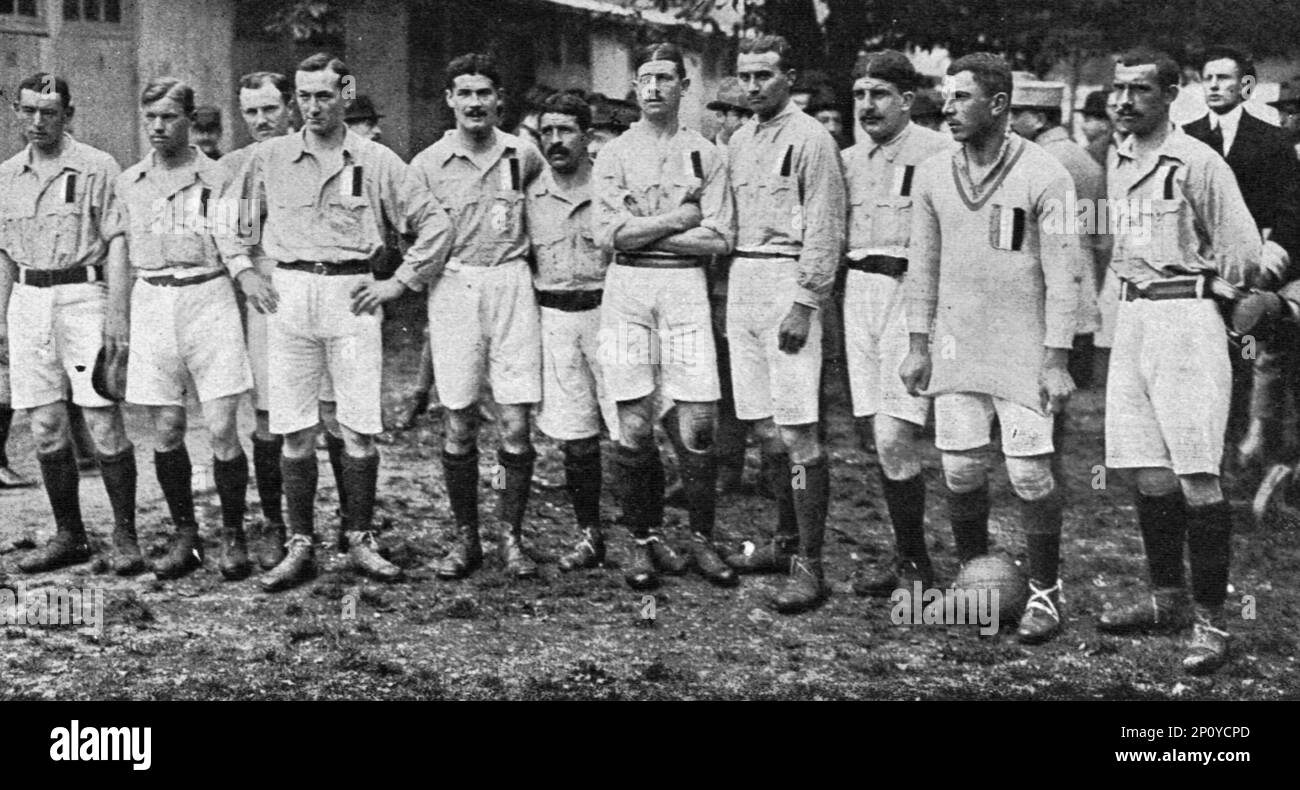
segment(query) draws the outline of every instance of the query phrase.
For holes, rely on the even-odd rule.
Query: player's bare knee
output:
[[[818,437],[816,424],[793,426],[779,426],[779,433],[783,442],[787,449],[792,464],[811,464],[823,459],[823,449]]]
[[[681,440],[686,449],[695,453],[707,453],[714,449],[716,437],[716,405],[712,403],[694,403],[690,404],[678,404],[678,428]]]
[[[95,448],[101,455],[117,455],[132,446],[126,435],[120,409],[114,406],[99,408],[83,407],[82,411]]]
[[[501,406],[501,443],[506,450],[513,453],[525,453],[532,447],[531,438],[531,424],[529,406],[515,404]]]
[[[649,397],[636,401],[620,402],[618,406],[619,430],[619,443],[628,449],[639,450],[649,449],[654,441],[654,425],[650,413]]]
[[[184,407],[176,409],[165,407],[154,411],[154,442],[156,449],[160,452],[170,452],[180,447],[184,442],[187,429],[187,422]]]
[[[469,407],[447,411],[445,427],[445,449],[450,453],[460,455],[470,452],[477,444],[477,440],[479,424],[479,413],[476,405],[472,403]]]
[[[46,455],[60,451],[70,444],[69,422],[65,405],[61,402],[30,410],[30,425],[33,438],[38,453]]]
[[[1055,490],[1055,482],[1052,474],[1049,455],[1021,457],[1006,456],[1006,463],[1009,479],[1013,489],[1020,498],[1027,501],[1035,501],[1045,498]]]
[[[1179,490],[1180,484],[1179,478],[1169,468],[1144,468],[1138,470],[1136,474],[1136,484],[1139,491],[1142,495],[1152,497],[1164,496]]]
[[[975,450],[959,451],[943,451],[941,461],[946,484],[953,493],[969,493],[987,485],[988,467],[987,455],[983,447]]]
[[[1194,474],[1178,476],[1178,483],[1189,506],[1196,507],[1215,504],[1224,500],[1219,477],[1211,474]]]
[[[921,473],[921,460],[915,437],[915,427],[910,423],[883,415],[877,415],[874,421],[875,444],[881,469],[886,478],[897,481],[908,480]]]
[[[316,425],[290,433],[284,434],[283,455],[289,458],[299,459],[315,455],[317,430]]]

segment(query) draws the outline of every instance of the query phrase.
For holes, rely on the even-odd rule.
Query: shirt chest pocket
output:
[[[1140,204],[1137,227],[1130,227],[1129,232],[1132,237],[1132,243],[1150,265],[1158,269],[1184,264],[1184,255],[1182,247],[1182,226],[1185,213],[1190,210],[1190,206],[1181,198],[1146,199]]]
[[[36,231],[39,224],[36,220],[35,206],[29,203],[21,203],[11,195],[0,196],[0,250],[4,250],[9,256],[20,264],[31,260],[28,252],[30,246],[28,235]]]
[[[890,197],[874,199],[869,209],[871,217],[871,240],[874,245],[894,247],[907,247],[910,236],[911,214],[913,201],[911,197]]]
[[[363,234],[372,215],[370,203],[365,195],[340,194],[336,191],[326,200],[326,214],[325,219],[329,227],[336,233],[359,241],[359,234]]]
[[[763,220],[763,226],[778,238],[785,237],[801,238],[804,225],[803,209],[799,194],[797,183],[792,176],[772,175],[750,180],[745,191],[753,209]]]
[[[515,189],[498,192],[483,204],[486,211],[486,229],[501,242],[512,242],[522,227],[524,203],[524,195]]]
[[[82,202],[85,187],[81,184],[67,185],[66,179],[59,179],[49,190],[42,201],[36,222],[28,234],[29,254],[37,257],[52,253],[54,261],[63,261],[76,256],[81,234]]]

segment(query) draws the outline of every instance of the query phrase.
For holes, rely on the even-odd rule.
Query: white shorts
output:
[[[428,300],[430,342],[439,398],[447,409],[464,409],[478,401],[485,377],[491,388],[494,402],[504,405],[538,403],[541,399],[541,330],[530,270],[522,259],[491,267],[460,266],[455,270],[448,268],[431,290]]]
[[[616,436],[617,414],[615,404],[606,396],[599,363],[600,309],[569,312],[548,308],[540,308],[542,339],[542,399],[536,425],[542,432],[555,439],[564,441],[598,437],[603,422],[612,436]]]
[[[126,399],[129,403],[150,406],[184,406],[188,382],[192,381],[199,402],[207,402],[248,391],[253,385],[251,369],[241,332],[238,310],[230,278],[223,276],[203,283],[181,286],[155,286],[137,278],[131,293],[131,344],[129,348]]]
[[[820,310],[812,311],[808,337],[803,347],[794,354],[781,351],[778,346],[779,327],[789,312],[797,294],[797,262],[793,259],[757,259],[735,258],[729,275],[726,332],[729,344],[731,369],[736,415],[741,420],[773,419],[777,425],[805,425],[817,422],[822,358],[822,331]]]
[[[845,340],[851,397],[854,417],[865,417],[880,413],[918,425],[925,425],[930,407],[930,398],[910,396],[897,373],[910,348],[901,280],[881,274],[848,270],[844,301]]]
[[[1114,468],[1169,468],[1176,474],[1219,474],[1231,393],[1231,367],[1223,321],[1212,299],[1175,299],[1156,301],[1141,299],[1119,304],[1115,341],[1109,364],[1105,413],[1106,466]]]
[[[65,400],[69,383],[72,389],[72,401],[81,407],[100,408],[113,406],[114,402],[100,396],[93,389],[91,379],[96,358],[102,346],[107,287],[103,281],[39,288],[14,282],[8,309],[11,405],[16,410],[35,408]]]
[[[1052,437],[1054,418],[1051,414],[1041,414],[1023,405],[982,393],[942,393],[934,399],[936,432],[935,447],[942,451],[958,452],[980,448],[989,444],[993,417],[995,412],[1001,424],[1001,449],[1004,456],[1021,457],[1044,455],[1053,452]]]
[[[636,401],[656,392],[664,403],[660,413],[671,407],[671,402],[715,402],[721,397],[706,280],[704,267],[671,269],[627,266],[615,263],[608,268],[601,312],[601,341],[600,360],[609,397],[616,402]]]
[[[267,316],[253,308],[249,307],[247,313],[247,348],[253,376],[253,400],[255,411],[269,412],[270,405],[269,382],[269,360],[267,346]],[[319,401],[334,401],[332,382],[327,369],[323,378]],[[258,271],[269,276],[275,271],[275,260],[259,259],[257,263]]]
[[[350,292],[370,275],[323,275],[277,268],[272,281],[280,297],[277,311],[268,316],[268,344],[270,407],[270,431],[287,435],[319,424],[319,399],[326,375],[334,384],[339,424],[363,435],[376,435],[382,431],[380,395],[382,380],[382,310],[372,315],[353,315]]]
[[[1111,348],[1114,344],[1119,296],[1119,281],[1113,270],[1107,267],[1106,272],[1097,301],[1100,317],[1100,329],[1095,333],[1094,343],[1096,347]]]

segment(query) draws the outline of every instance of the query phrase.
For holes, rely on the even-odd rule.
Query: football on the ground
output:
[[[1016,623],[1022,614],[1028,598],[1027,577],[1020,567],[1010,559],[1001,555],[982,555],[972,559],[962,567],[953,585],[961,590],[998,590],[999,621]]]

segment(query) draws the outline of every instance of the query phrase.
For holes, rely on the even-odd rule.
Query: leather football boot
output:
[[[1229,658],[1231,637],[1226,628],[1226,621],[1221,610],[1216,612],[1209,608],[1197,605],[1194,610],[1193,635],[1188,652],[1182,662],[1183,668],[1192,675],[1206,675],[1212,673],[1224,665]]]
[[[35,573],[48,571],[86,562],[91,558],[91,551],[84,534],[60,531],[43,547],[33,552],[17,564],[23,573]]]
[[[583,537],[574,547],[572,551],[561,556],[557,562],[561,570],[567,572],[582,569],[596,568],[605,562],[605,545],[602,531],[598,528],[587,527],[583,531]]]
[[[438,577],[447,580],[454,580],[464,578],[481,566],[482,558],[482,550],[477,526],[458,525],[459,532],[456,543],[447,555],[432,564],[432,568]]]
[[[249,577],[252,568],[249,559],[245,532],[242,528],[223,529],[221,537],[220,556],[218,563],[218,569],[224,579],[234,581]]]
[[[650,543],[649,548],[656,569],[660,572],[672,575],[680,575],[685,571],[689,563],[688,559],[680,555],[658,534],[652,531],[648,539]]]
[[[286,525],[282,522],[264,522],[254,548],[258,564],[263,570],[269,570],[275,568],[285,557]]]
[[[1099,631],[1112,634],[1157,633],[1171,633],[1185,629],[1193,622],[1192,609],[1186,590],[1179,588],[1159,589],[1132,602],[1109,610],[1102,614],[1097,627]]]
[[[1061,592],[1062,587],[1060,579],[1050,588],[1039,587],[1032,578],[1028,583],[1030,594],[1017,631],[1017,638],[1021,643],[1032,645],[1043,643],[1057,635],[1062,629],[1059,607],[1063,599]]]
[[[536,562],[529,556],[524,547],[521,535],[516,535],[507,529],[502,532],[499,546],[500,558],[508,575],[518,579],[532,578],[537,576],[539,572]]]
[[[692,538],[691,549],[691,554],[694,566],[706,580],[718,587],[735,587],[739,582],[739,576],[718,554],[710,538],[699,533],[695,533]]]
[[[144,572],[147,568],[140,550],[134,525],[128,521],[116,525],[112,535],[112,549],[109,560],[110,567],[115,574],[121,576],[133,576]]]
[[[652,550],[652,546],[657,538],[638,538],[634,540],[634,544],[625,574],[625,580],[629,587],[635,590],[651,590],[660,586]]]
[[[265,592],[275,592],[289,589],[313,578],[316,574],[313,539],[309,535],[295,534],[287,541],[285,557],[277,566],[260,578],[260,585]]]
[[[378,543],[371,531],[352,531],[347,534],[349,548],[348,559],[350,567],[373,580],[384,582],[392,582],[401,579],[403,575],[403,570],[380,555],[378,548]]]
[[[730,554],[726,558],[726,563],[738,573],[769,573],[788,572],[797,544],[797,537],[784,537],[778,536],[759,546],[747,540],[740,551]]]
[[[811,610],[821,605],[829,595],[829,589],[824,581],[822,561],[796,555],[791,559],[789,575],[773,599],[773,606],[780,614],[795,614]]]
[[[154,563],[154,572],[157,579],[164,580],[177,579],[202,566],[203,560],[203,547],[196,528],[182,528],[174,534],[168,551],[161,559]]]
[[[853,591],[857,596],[889,597],[898,589],[913,590],[916,582],[920,582],[923,590],[934,587],[934,574],[931,566],[927,564],[923,566],[911,560],[896,556],[884,563],[864,567],[852,584]]]

